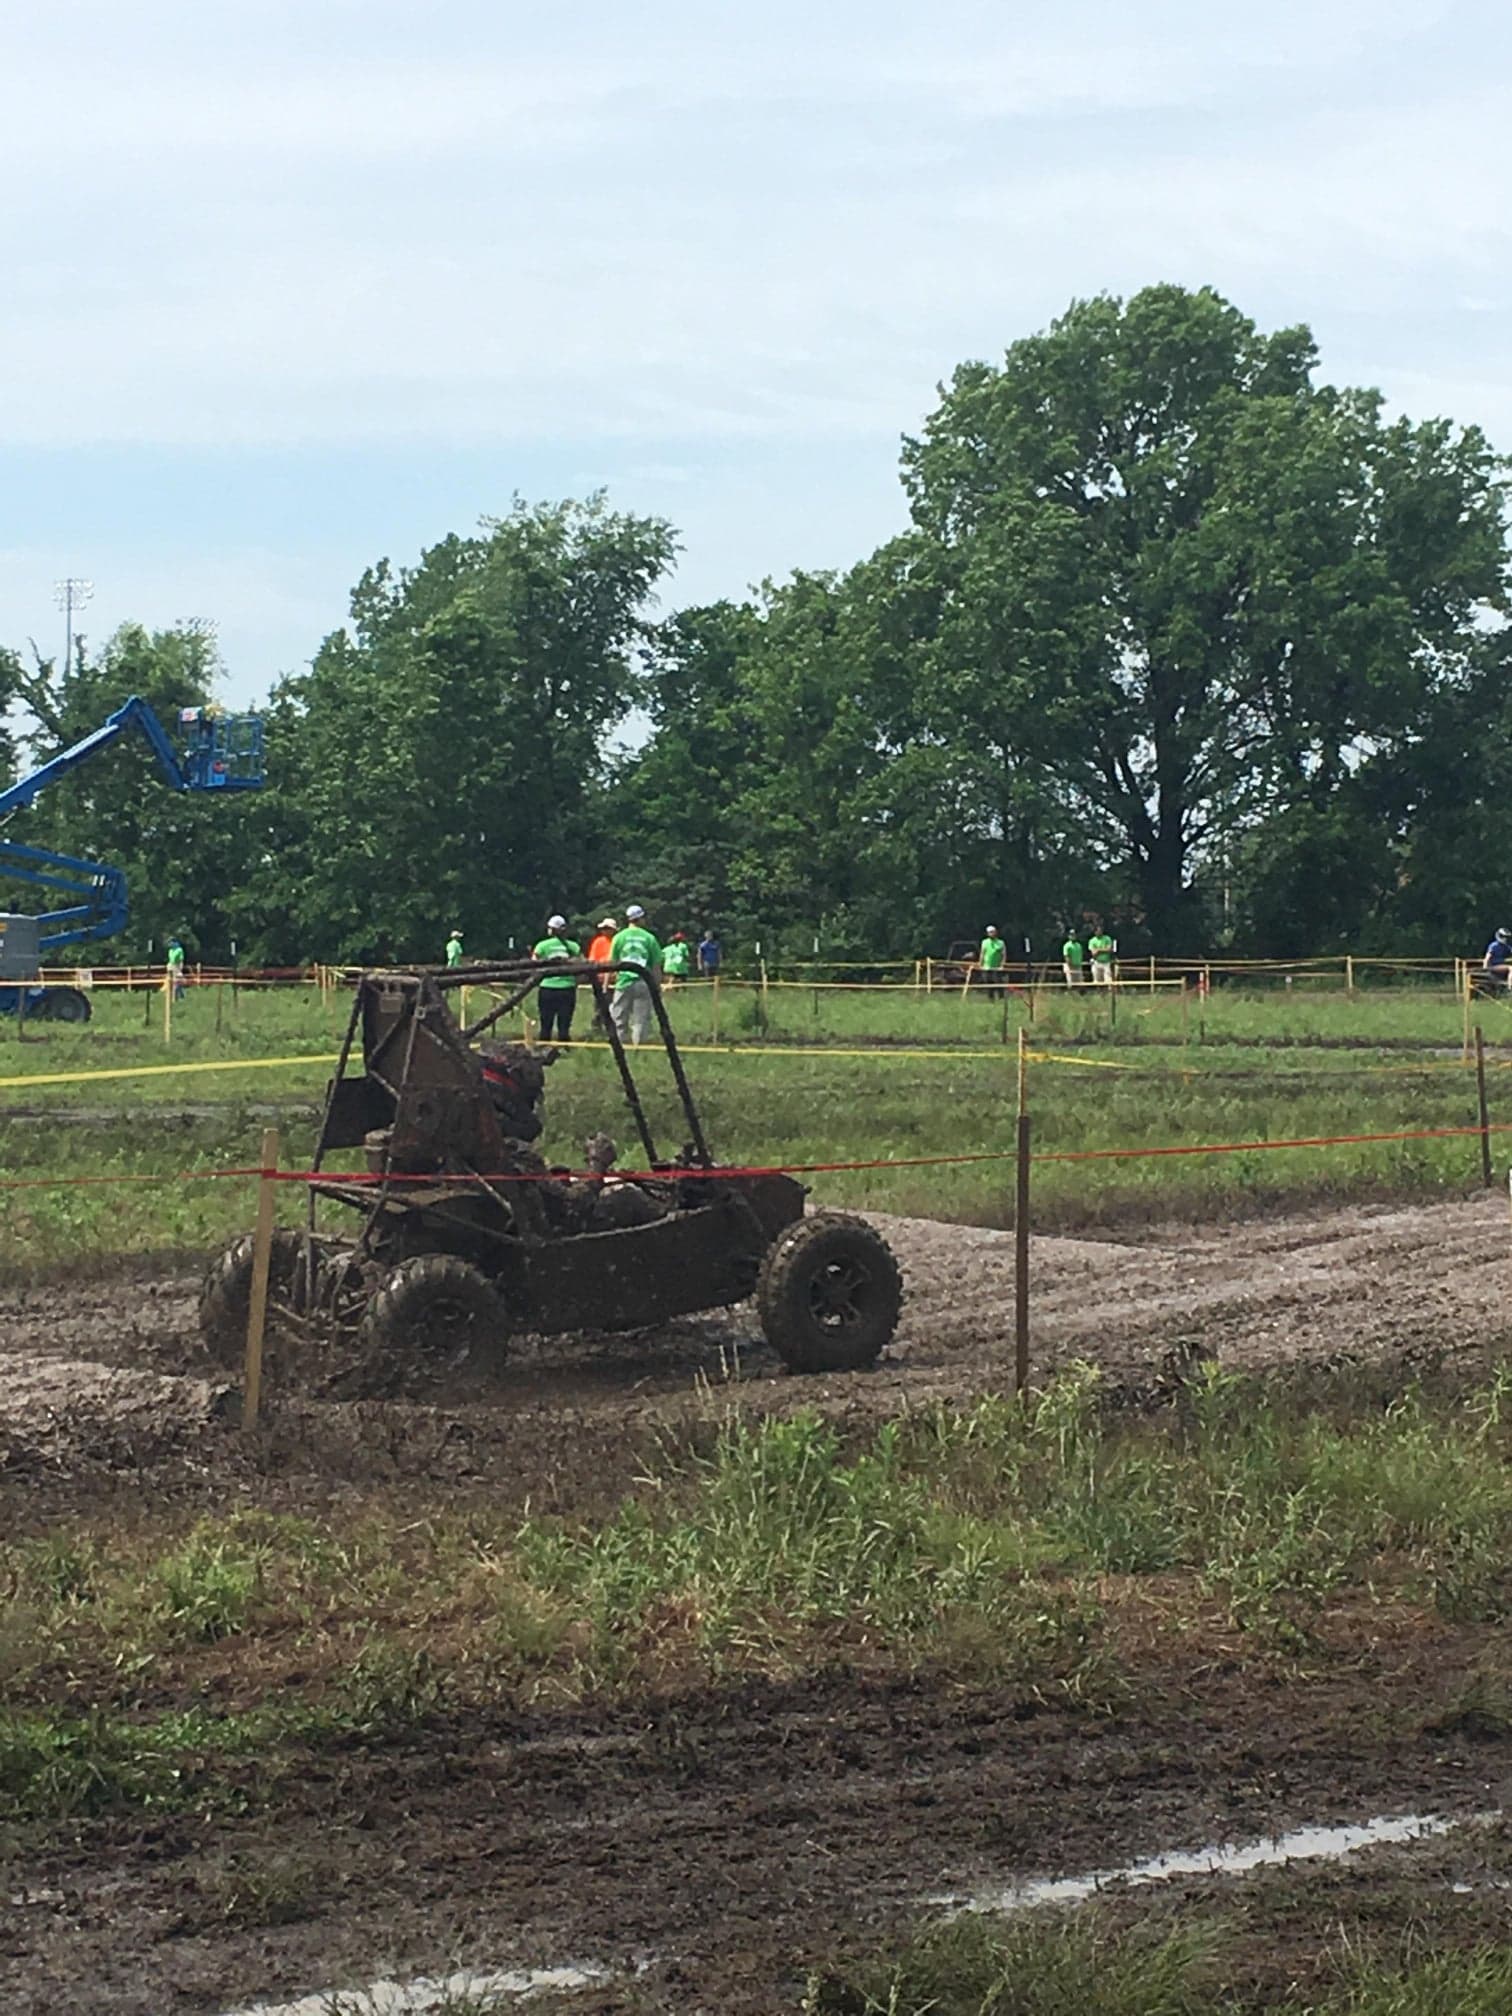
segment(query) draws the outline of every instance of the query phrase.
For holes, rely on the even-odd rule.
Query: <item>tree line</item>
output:
[[[797,573],[736,600],[662,613],[657,596],[679,548],[671,525],[591,499],[512,508],[399,568],[380,560],[354,587],[348,619],[268,699],[268,788],[223,806],[166,793],[138,750],[116,749],[46,793],[6,836],[122,863],[131,877],[134,922],[110,956],[139,956],[177,929],[199,956],[261,961],[433,958],[454,923],[481,954],[530,941],[551,909],[589,919],[637,898],[664,924],[718,925],[728,947],[877,960],[939,950],[989,923],[1047,953],[1067,927],[1105,919],[1128,951],[1271,954],[1463,950],[1505,919],[1497,788],[1512,750],[1503,461],[1475,426],[1388,416],[1378,393],[1323,384],[1306,328],[1265,332],[1212,290],[1159,287],[1075,303],[1047,330],[955,372],[900,460],[907,527],[845,573]],[[91,729],[132,690],[166,710],[212,698],[218,666],[203,636],[129,626],[66,666],[0,651],[0,697],[17,729],[0,753],[12,768]]]

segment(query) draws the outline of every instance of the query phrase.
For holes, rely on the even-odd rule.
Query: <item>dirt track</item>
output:
[[[345,1483],[403,1475],[485,1480],[546,1498],[569,1492],[571,1473],[618,1475],[626,1449],[658,1431],[734,1407],[762,1413],[812,1403],[856,1424],[936,1400],[964,1398],[1004,1383],[1011,1349],[1012,1237],[1003,1233],[919,1220],[878,1218],[903,1259],[909,1295],[902,1327],[883,1363],[870,1374],[814,1380],[789,1379],[760,1339],[748,1310],[676,1323],[651,1336],[521,1342],[488,1400],[442,1408],[320,1401],[285,1391],[258,1457],[261,1468],[325,1473]],[[1047,1236],[1032,1243],[1035,1376],[1079,1356],[1098,1361],[1119,1384],[1139,1390],[1158,1380],[1168,1353],[1198,1344],[1232,1367],[1385,1355],[1419,1361],[1506,1344],[1512,1318],[1488,1325],[1488,1280],[1499,1281],[1510,1256],[1506,1204],[1496,1196],[1424,1206],[1344,1209],[1209,1228],[1151,1228],[1137,1243]],[[206,1365],[197,1340],[193,1278],[152,1278],[139,1270],[74,1287],[0,1292],[0,1484],[24,1477],[31,1488],[22,1517],[42,1515],[56,1486],[69,1498],[146,1469],[193,1492],[213,1472],[224,1482],[245,1462],[223,1424],[224,1377]]]

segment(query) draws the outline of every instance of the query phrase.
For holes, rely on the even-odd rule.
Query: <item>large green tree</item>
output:
[[[1318,814],[1369,745],[1409,735],[1471,646],[1478,615],[1504,598],[1501,467],[1477,429],[1386,420],[1376,395],[1314,386],[1313,340],[1302,327],[1266,334],[1211,290],[1155,286],[1124,302],[1106,297],[1076,304],[1047,332],[1013,344],[1001,366],[963,365],[903,460],[916,529],[931,550],[941,603],[931,663],[959,692],[962,719],[987,722],[1033,798],[1052,790],[1082,822],[1090,850],[1123,866],[1130,901],[1158,946],[1187,950],[1205,927],[1194,902],[1193,873],[1259,818],[1298,805]]]
[[[636,658],[653,589],[676,550],[670,528],[659,520],[614,513],[596,500],[514,509],[468,538],[449,536],[402,570],[382,561],[365,574],[352,595],[350,627],[327,637],[309,670],[276,689],[269,719],[270,785],[262,809],[267,838],[237,908],[257,949],[271,959],[438,958],[449,926],[463,927],[470,951],[498,954],[537,931],[551,908],[578,914],[602,870],[604,741],[636,696]]]

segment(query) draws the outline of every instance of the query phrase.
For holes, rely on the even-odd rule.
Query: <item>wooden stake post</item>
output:
[[[280,1140],[277,1128],[267,1128],[263,1134],[248,1314],[242,1420],[243,1430],[256,1428],[260,1409],[264,1342],[273,1234],[276,1184],[275,1177],[279,1156]]]
[[[1483,1184],[1489,1189],[1493,1184],[1492,1157],[1483,1030],[1477,1022],[1474,1032],[1478,1106]]]
[[[1015,1226],[1015,1391],[1021,1395],[1027,1390],[1029,1377],[1029,1222],[1030,1200],[1030,1123],[1026,1099],[1027,1056],[1025,1031],[1020,1028],[1018,1050],[1018,1094]]]
[[[1462,1063],[1469,1064],[1471,1051],[1471,1029],[1472,981],[1470,971],[1467,963],[1464,979],[1462,1004],[1463,1016]]]

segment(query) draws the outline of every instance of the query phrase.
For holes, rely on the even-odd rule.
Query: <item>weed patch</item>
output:
[[[870,1961],[813,1974],[800,2004],[805,2016],[1081,2016],[1094,2009],[1101,2016],[1252,2016],[1279,2005],[1302,2016],[1512,2016],[1512,1947],[1503,1945],[1440,1953],[1403,1952],[1391,1957],[1346,1956],[1332,1985],[1279,2002],[1225,1985],[1223,1957],[1230,1929],[1215,1915],[1175,1935],[1103,1927],[1094,1913],[1071,1918],[1041,1913],[1015,1923],[972,1914],[931,1928],[899,1949]]]
[[[321,1530],[299,1520],[240,1514],[155,1542],[82,1531],[0,1550],[8,1713],[0,1749],[0,1783],[27,1811],[58,1814],[171,1801],[248,1746],[379,1742],[471,1704],[826,1670],[932,1672],[991,1682],[1025,1700],[1109,1713],[1126,1698],[1150,1602],[1169,1633],[1225,1631],[1225,1657],[1326,1656],[1331,1620],[1387,1596],[1422,1629],[1495,1626],[1504,1613],[1512,1538],[1512,1435],[1505,1377],[1470,1395],[1331,1408],[1321,1396],[1200,1368],[1169,1412],[1139,1419],[1105,1412],[1097,1373],[1080,1366],[1027,1404],[998,1398],[894,1421],[857,1443],[817,1416],[726,1424],[705,1454],[668,1453],[605,1522],[445,1513],[401,1526],[371,1514]]]

